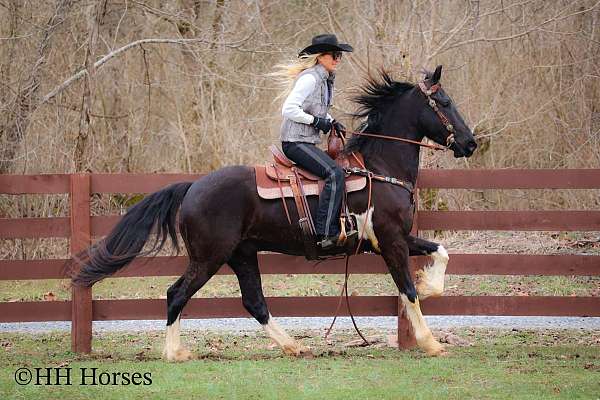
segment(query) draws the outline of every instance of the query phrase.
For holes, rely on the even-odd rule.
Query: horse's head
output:
[[[453,150],[455,157],[470,157],[473,153],[477,146],[471,130],[466,124],[457,109],[454,103],[441,86],[440,82],[442,67],[440,64],[432,74],[428,73],[425,80],[416,87],[421,90],[425,106],[422,110],[418,118],[419,128],[428,138]]]

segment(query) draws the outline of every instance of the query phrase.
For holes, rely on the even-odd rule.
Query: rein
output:
[[[358,136],[365,136],[379,138],[383,139],[394,140],[408,143],[416,145],[423,147],[432,148],[430,149],[436,150],[447,151],[452,143],[450,142],[446,147],[433,143],[433,144],[402,138],[391,136],[384,135],[380,134],[367,133],[354,131],[347,131],[347,133]]]

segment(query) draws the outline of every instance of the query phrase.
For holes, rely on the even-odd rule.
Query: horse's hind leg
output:
[[[238,278],[242,297],[242,302],[247,311],[260,323],[267,334],[284,352],[285,354],[297,356],[309,352],[308,348],[299,344],[292,338],[278,325],[270,314],[263,294],[256,250],[252,245],[242,243],[236,250],[228,262]]]
[[[182,346],[180,340],[180,313],[189,300],[217,271],[221,265],[202,263],[191,260],[189,265],[184,275],[179,278],[167,291],[167,324],[166,343],[163,353],[163,357],[170,361],[185,361],[192,358],[192,353]]]
[[[449,260],[448,253],[442,245],[412,236],[407,236],[406,240],[410,251],[410,255],[427,255],[432,257],[433,263],[416,272],[416,289],[420,299],[424,299],[428,297],[434,297],[441,296],[444,290],[444,281],[446,268]]]

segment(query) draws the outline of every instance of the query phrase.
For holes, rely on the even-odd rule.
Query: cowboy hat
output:
[[[348,44],[339,43],[336,35],[332,34],[322,34],[316,36],[312,38],[312,43],[308,46],[299,52],[299,56],[321,53],[332,51],[352,52],[353,50],[352,46]]]

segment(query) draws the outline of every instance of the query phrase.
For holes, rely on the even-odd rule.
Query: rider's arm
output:
[[[302,105],[305,100],[312,92],[315,88],[316,84],[316,79],[310,74],[306,74],[298,78],[292,90],[286,99],[282,107],[282,116],[296,122],[306,124],[312,124],[314,120],[313,116],[303,111]]]

